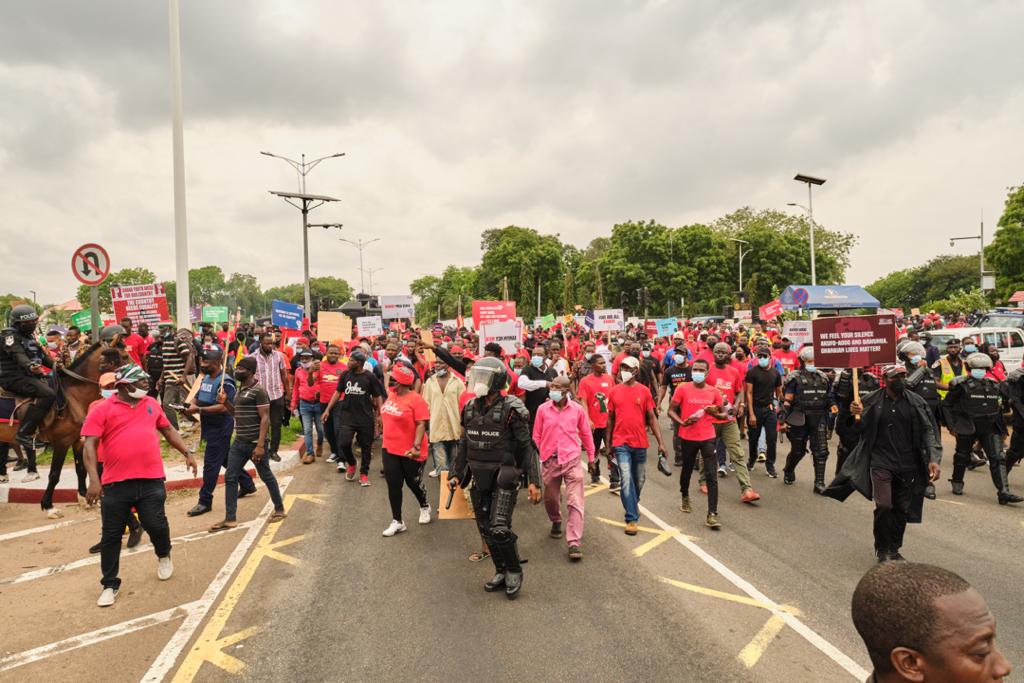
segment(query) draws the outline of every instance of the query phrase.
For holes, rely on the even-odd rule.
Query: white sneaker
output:
[[[433,478],[437,478],[439,475],[439,470],[437,469],[432,469],[428,474],[429,477]]]
[[[406,531],[407,529],[405,524],[393,519],[389,526],[381,533],[385,537],[391,537],[399,533]]]
[[[9,481],[9,476],[6,474],[2,474],[4,475],[0,475],[0,483],[8,483]]]
[[[64,516],[62,512],[56,508],[50,508],[47,512],[47,519],[59,519]]]
[[[157,573],[158,579],[163,581],[171,578],[173,571],[173,564],[170,557],[164,557],[158,558]]]
[[[431,521],[431,508],[429,505],[420,509],[419,520],[418,520],[420,524],[429,524]]]
[[[101,593],[97,601],[97,605],[101,607],[108,607],[113,605],[116,599],[118,593],[118,589],[108,588],[104,588]]]
[[[35,481],[40,479],[40,475],[36,472],[30,472],[26,474],[23,480],[23,483],[27,483]]]
[[[332,463],[336,463],[337,461],[337,455],[333,453],[331,453],[326,459],[326,461]]]

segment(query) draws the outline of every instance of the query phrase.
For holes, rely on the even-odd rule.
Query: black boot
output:
[[[964,476],[967,468],[965,464],[954,463],[952,478],[949,480],[952,487],[952,491],[954,495],[962,495],[964,487]]]
[[[1010,492],[1008,487],[1007,478],[1007,470],[1005,462],[1000,461],[997,466],[991,468],[992,479],[997,489],[997,501],[1001,505],[1024,502],[1024,498]]]
[[[504,576],[505,590],[507,598],[511,600],[516,598],[522,586],[523,578],[523,574],[521,570],[516,572],[512,571],[507,571]]]
[[[783,477],[785,485],[791,485],[796,482],[795,473],[795,469],[802,457],[802,455],[798,456],[791,452],[787,457],[785,465],[783,469]]]
[[[39,400],[31,402],[27,408],[16,435],[17,442],[22,445],[23,449],[33,450],[35,446],[35,434],[38,428],[46,417],[49,410],[49,404],[40,405]]]
[[[951,485],[952,493],[955,495],[963,495],[964,485],[964,481],[957,481],[954,479],[950,479],[949,481]]]
[[[824,481],[827,461],[815,458],[813,462],[814,468],[814,485],[813,489],[815,494],[822,495],[826,489],[826,485]]]

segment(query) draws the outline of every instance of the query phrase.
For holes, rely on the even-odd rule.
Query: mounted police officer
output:
[[[1007,470],[1001,443],[1001,436],[1005,430],[1000,405],[1002,395],[998,382],[985,376],[992,365],[992,359],[985,353],[973,353],[968,356],[966,364],[969,368],[969,376],[953,379],[942,404],[944,420],[956,437],[953,474],[951,479],[952,491],[955,495],[962,495],[964,485],[963,476],[970,462],[971,449],[976,440],[980,442],[988,460],[991,476],[997,492],[997,499],[1000,505],[1023,502],[1024,498],[1011,493],[1007,481]]]
[[[529,499],[535,504],[541,500],[538,457],[529,428],[530,414],[519,399],[501,394],[508,380],[506,366],[497,358],[487,357],[478,361],[469,372],[468,385],[476,397],[465,405],[462,414],[463,433],[448,483],[452,490],[461,485],[464,489],[472,480],[471,498],[479,531],[489,549],[495,569],[495,576],[483,586],[488,593],[504,589],[509,600],[515,598],[521,588],[523,576],[516,535],[511,529],[511,519],[519,488],[524,481],[528,483]]]
[[[805,346],[799,353],[800,368],[789,375],[785,385],[783,399],[784,430],[788,432],[791,446],[783,472],[785,485],[795,484],[795,469],[805,454],[809,441],[813,460],[815,476],[814,491],[820,495],[825,489],[825,470],[828,456],[827,433],[827,416],[831,403],[829,380],[815,367],[813,347]]]
[[[853,370],[844,368],[837,376],[833,391],[838,412],[835,427],[836,434],[840,437],[837,449],[836,475],[838,473],[849,454],[856,445],[859,438],[858,433],[850,428],[850,406],[854,399],[853,382]],[[858,389],[861,396],[881,388],[877,376],[863,368],[858,371]]]
[[[908,341],[898,347],[898,355],[903,362],[908,374],[905,380],[905,386],[907,390],[920,396],[927,404],[936,423],[935,433],[936,437],[935,449],[939,452],[940,462],[942,449],[940,436],[941,414],[939,409],[941,402],[936,378],[930,367],[927,356],[928,350],[923,343]],[[932,499],[936,497],[934,484],[929,481],[925,488],[924,494],[926,498]]]
[[[10,315],[10,327],[0,330],[0,386],[20,397],[32,399],[21,420],[16,439],[26,451],[26,455],[33,459],[34,443],[33,436],[45,418],[55,399],[55,392],[45,377],[44,367],[52,369],[54,365],[52,358],[41,346],[34,336],[39,316],[31,305],[22,304],[12,308]]]

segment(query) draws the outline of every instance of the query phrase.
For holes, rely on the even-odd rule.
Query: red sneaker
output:
[[[742,494],[740,500],[744,503],[752,503],[760,499],[760,495],[756,491],[751,488],[747,488]]]
[[[706,495],[708,493],[708,489],[706,484],[702,484],[701,483],[700,488],[701,493]]]
[[[362,474],[361,476],[360,474],[360,486],[363,487],[369,487],[370,483],[367,475],[366,474]]]
[[[354,465],[346,467],[346,480],[351,481],[355,480],[356,474],[356,467]]]

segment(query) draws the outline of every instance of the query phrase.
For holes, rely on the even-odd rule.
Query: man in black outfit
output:
[[[771,357],[771,352],[767,346],[758,346],[755,352],[756,364],[748,368],[745,379],[745,390],[748,414],[747,420],[749,453],[748,468],[752,472],[757,462],[758,446],[761,430],[765,429],[766,443],[766,473],[771,478],[777,478],[778,474],[775,468],[776,456],[776,440],[778,421],[774,402],[782,398],[782,379]]]
[[[833,392],[837,410],[835,432],[839,437],[839,442],[836,453],[837,457],[835,472],[839,473],[846,458],[858,441],[858,434],[848,429],[850,407],[854,399],[853,382],[853,369],[842,369],[839,374],[834,385]],[[859,394],[862,396],[880,388],[879,380],[865,368],[861,368],[858,372],[857,382]]]
[[[861,397],[861,403],[851,403],[846,427],[859,435],[860,439],[834,480],[823,494],[843,501],[855,490],[874,500],[874,539],[875,553],[879,562],[905,559],[899,554],[907,522],[921,522],[925,485],[938,479],[940,453],[935,449],[936,437],[934,419],[925,401],[905,388],[906,368],[901,365],[889,365],[883,370],[886,388]]]
[[[378,431],[379,413],[385,394],[382,384],[373,373],[365,369],[366,355],[357,348],[350,354],[348,368],[339,379],[337,388],[322,415],[321,420],[333,419],[337,443],[340,450],[338,472],[345,471],[347,481],[355,480],[356,462],[352,446],[353,436],[360,447],[361,457],[359,472],[361,487],[370,487],[368,475],[372,454],[372,445]],[[336,411],[331,411],[340,401],[340,408]]]
[[[936,437],[940,437],[941,421],[939,406],[941,401],[936,381],[927,359],[925,346],[918,342],[908,342],[899,347],[899,356],[903,361],[908,373],[906,380],[906,388],[915,393],[925,400],[937,423]],[[934,483],[929,482],[925,490],[925,497],[929,499],[936,499]],[[936,448],[941,452],[941,438],[937,438]]]

